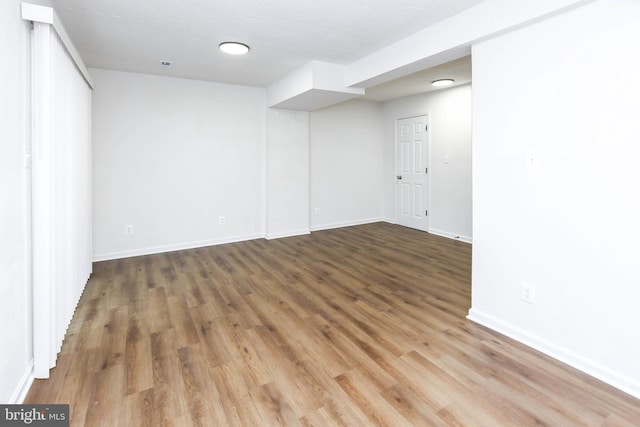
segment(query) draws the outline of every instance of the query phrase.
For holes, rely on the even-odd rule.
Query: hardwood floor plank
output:
[[[351,401],[348,395],[340,386],[333,376],[329,375],[322,366],[313,361],[304,361],[302,365],[306,375],[312,378],[314,384],[318,387],[318,391],[320,395],[319,399],[322,403],[322,407],[308,414],[303,418],[307,417],[316,412],[321,418],[332,419],[331,423],[324,425],[343,425],[348,426],[367,425],[367,415],[357,406],[350,404]],[[316,417],[312,416],[310,420]]]
[[[173,423],[173,419],[188,413],[187,396],[181,371],[176,345],[175,332],[171,329],[151,333],[152,364],[153,370],[155,416],[154,421],[157,425],[169,425]]]
[[[154,408],[155,410],[153,391],[151,388],[143,391],[127,395],[124,399],[125,412],[124,421],[127,425],[133,425],[141,427],[154,427]]]
[[[261,425],[286,426],[295,426],[302,425],[297,415],[287,400],[280,391],[278,387],[273,383],[268,383],[253,389],[250,394],[258,409],[261,417]]]
[[[640,426],[640,401],[519,343],[465,319],[471,302],[471,245],[382,222],[275,240],[258,240],[96,263],[66,336],[59,358],[49,380],[35,380],[25,403],[70,403],[71,427],[114,426],[404,426]]]
[[[51,389],[56,393],[54,398],[40,400],[43,402],[64,402],[70,404],[70,417],[71,423],[77,422],[82,426],[87,412],[90,409],[93,402],[91,400],[96,383],[92,380],[95,374],[97,368],[98,350],[78,351],[72,354],[69,366],[74,368],[67,370],[63,378],[58,376],[64,373],[57,368],[53,370],[50,380],[37,380],[38,383],[45,383],[48,381],[53,381],[61,385],[57,389]]]
[[[510,407],[514,406],[520,409],[521,419],[530,423],[535,422],[544,425],[550,425],[554,423],[561,422],[563,426],[602,425],[605,417],[594,412],[589,408],[578,415],[565,409],[566,401],[561,401],[540,393],[536,390],[503,370],[499,370],[493,377],[488,380],[487,386],[493,390],[497,400],[508,402]],[[529,408],[527,404],[533,400],[541,403],[534,408]]]
[[[167,307],[172,327],[176,333],[177,343],[175,344],[179,347],[183,347],[198,343],[199,341],[199,336],[192,318],[185,296],[173,295],[167,298]]]
[[[357,368],[362,372],[367,374],[378,390],[383,390],[393,386],[397,381],[381,367],[377,362],[380,358],[379,353],[371,347],[368,343],[360,341],[357,337],[352,335],[347,331],[341,329],[339,322],[334,325],[327,323],[318,317],[317,321],[320,325],[322,334],[326,337],[338,354],[353,368]]]
[[[359,371],[355,369],[336,377],[336,381],[368,418],[370,422],[376,425],[389,426],[412,426],[411,422],[400,414],[376,389],[366,376],[362,375]]]
[[[298,370],[297,365],[302,362],[283,339],[276,330],[268,326],[253,328],[250,332],[257,347],[259,356],[273,381],[287,398],[297,416],[301,417],[322,406],[314,388],[309,386]]]
[[[237,288],[230,286],[224,286],[219,289],[220,295],[225,303],[227,308],[235,315],[239,323],[241,323],[246,330],[254,326],[258,326],[262,325],[256,314],[247,303],[241,294],[239,293]]]
[[[437,411],[433,411],[430,406],[425,405],[424,401],[421,397],[410,390],[399,384],[384,391],[382,395],[386,400],[414,426],[431,426],[448,427],[448,425],[444,420],[437,416]]]
[[[128,307],[125,305],[120,307],[109,310],[106,321],[104,325],[104,329],[100,346],[103,350],[101,354],[101,360],[98,362],[102,369],[106,369],[111,366],[124,364],[124,357],[126,346],[126,341],[127,335],[123,333],[127,328],[129,318],[128,313]]]
[[[236,365],[232,363],[225,364],[210,368],[211,376],[219,392],[223,408],[226,414],[227,424],[232,425],[244,426],[251,425],[259,425],[260,415],[256,409],[246,386],[243,382]]]
[[[141,320],[140,307],[141,301],[137,300],[130,303],[129,315],[130,315],[126,333],[125,362],[126,394],[138,393],[153,387],[153,378],[151,342],[151,336],[145,321]]]
[[[210,376],[206,364],[202,359],[203,352],[199,343],[190,347],[183,347],[178,350],[178,356],[180,361],[181,373],[184,381],[190,415],[194,426],[225,425],[227,421],[220,394]]]
[[[86,417],[83,421],[85,425],[105,427],[116,425],[120,425],[127,422],[121,418],[124,412],[124,400],[122,398],[124,387],[124,369],[122,365],[115,365],[98,371],[93,375],[91,379],[95,384],[86,412]],[[71,416],[71,422],[75,423],[77,419],[80,424],[80,412]]]

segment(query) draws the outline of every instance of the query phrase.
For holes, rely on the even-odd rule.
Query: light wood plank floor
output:
[[[531,426],[627,426],[640,424],[640,402],[592,378],[465,319],[470,305],[470,245],[389,224],[378,223],[271,241],[259,240],[150,256],[96,263],[50,379],[35,381],[26,403],[70,403],[73,426],[335,426]]]

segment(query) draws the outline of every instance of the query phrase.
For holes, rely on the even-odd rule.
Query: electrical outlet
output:
[[[134,230],[133,225],[125,225],[125,235],[132,235],[134,234]]]
[[[226,219],[225,216],[220,216],[219,219],[219,223],[220,225],[224,225],[226,223]]]
[[[320,208],[315,208],[314,210],[314,214],[315,216],[319,216],[320,214]]]
[[[535,304],[536,300],[536,286],[528,283],[522,282],[521,293],[521,300],[530,304]]]

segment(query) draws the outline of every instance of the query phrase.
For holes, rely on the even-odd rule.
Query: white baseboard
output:
[[[317,231],[333,229],[353,226],[369,224],[379,222],[388,221],[384,218],[374,218],[362,220],[342,222],[326,224],[318,225],[311,227],[311,231]]]
[[[96,262],[147,255],[177,251],[224,244],[265,238],[264,234],[254,234],[252,235],[234,236],[216,239],[202,241],[188,242],[170,245],[157,246],[157,247],[144,248],[93,255],[93,261]]]
[[[140,256],[190,249],[251,240],[265,238],[269,240],[302,235],[309,234],[313,231],[319,231],[374,223],[379,222],[386,222],[392,224],[396,224],[395,219],[382,217],[361,220],[332,223],[313,226],[309,229],[299,230],[277,233],[258,234],[228,237],[217,239],[198,241],[144,248],[98,254],[93,254],[93,262],[98,262]],[[471,243],[471,238],[464,236],[460,237],[452,234],[431,229],[431,233]]]
[[[448,238],[455,240],[459,240],[468,243],[472,243],[472,238],[468,236],[459,235],[457,234],[444,231],[435,229],[429,229],[429,233]]]
[[[467,318],[472,321],[502,334],[543,353],[604,382],[636,398],[640,398],[640,381],[635,379],[626,377],[610,369],[595,362],[585,358],[563,347],[547,341],[531,334],[519,328],[515,327],[492,316],[472,308],[469,312]]]
[[[291,231],[287,232],[271,233],[267,233],[266,237],[264,237],[268,240],[283,238],[289,237],[293,237],[303,235],[307,235],[311,233],[309,229],[305,229],[303,230]]]
[[[21,379],[9,401],[8,404],[22,404],[24,401],[32,385],[34,380],[33,367],[33,358],[29,363]]]

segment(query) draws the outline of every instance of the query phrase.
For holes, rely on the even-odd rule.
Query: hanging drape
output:
[[[32,233],[34,377],[47,379],[50,369],[54,367],[69,323],[92,270],[91,173],[91,85],[83,65],[79,66],[68,48],[69,43],[65,33],[62,38],[52,18],[51,22],[33,22],[32,43]],[[42,12],[48,9],[54,18],[52,9],[37,6],[35,10]],[[23,4],[23,18],[31,20],[25,13],[25,4]]]

